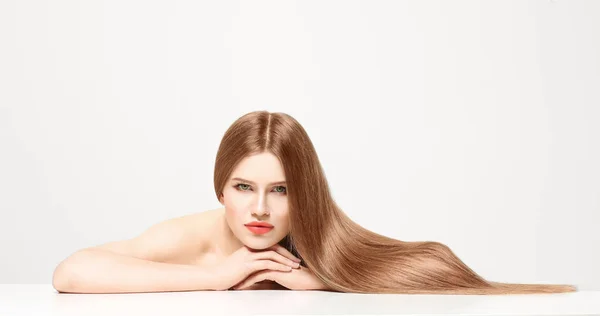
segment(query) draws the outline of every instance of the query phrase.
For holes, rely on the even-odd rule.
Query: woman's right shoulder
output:
[[[172,218],[171,220],[178,222],[182,225],[186,227],[197,227],[199,226],[204,228],[208,225],[211,225],[218,217],[224,213],[224,207],[220,207],[222,208],[217,208],[184,215],[177,217]]]
[[[195,260],[195,258],[205,252],[209,244],[210,233],[216,220],[225,212],[223,207],[175,217],[158,222],[153,225],[137,236],[131,239],[110,242],[94,247],[140,258],[155,261],[178,263],[182,263]]]
[[[216,222],[224,213],[225,209],[222,207],[189,214],[177,217],[171,219],[175,226],[179,227],[179,231],[184,235],[190,237],[189,242],[196,243],[195,247],[202,246],[207,246],[213,228]]]

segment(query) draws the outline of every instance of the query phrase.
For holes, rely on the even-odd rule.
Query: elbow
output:
[[[72,286],[72,279],[70,275],[65,261],[62,261],[55,269],[52,278],[52,285],[54,289],[60,293],[65,293],[70,291]]]
[[[60,293],[66,293],[73,292],[75,288],[77,276],[80,274],[76,271],[76,267],[81,266],[83,259],[82,257],[86,254],[79,250],[58,264],[53,273],[52,280],[52,285],[54,289]]]
[[[52,278],[52,285],[54,289],[60,293],[65,293],[74,292],[75,278],[74,266],[69,258],[60,263],[55,269]]]

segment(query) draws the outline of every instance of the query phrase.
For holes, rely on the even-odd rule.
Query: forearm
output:
[[[214,288],[214,277],[206,270],[198,266],[157,262],[126,256],[99,249],[86,249],[78,252],[66,259],[56,268],[53,278],[53,285],[57,291],[69,293],[118,293],[187,291],[196,290],[210,290]]]

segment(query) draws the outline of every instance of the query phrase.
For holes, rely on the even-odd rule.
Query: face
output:
[[[281,241],[289,232],[289,226],[287,188],[285,181],[285,174],[282,166],[277,157],[270,153],[266,152],[246,157],[240,162],[233,171],[224,188],[220,201],[225,208],[226,220],[233,233],[242,243],[251,248],[259,250],[267,248]],[[252,222],[259,222],[272,225],[270,229],[252,227]]]

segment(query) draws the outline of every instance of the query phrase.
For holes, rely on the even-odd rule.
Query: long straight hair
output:
[[[576,292],[576,286],[566,285],[499,283],[485,280],[460,260],[448,246],[436,241],[407,242],[387,237],[365,229],[350,219],[334,201],[326,178],[314,147],[308,135],[299,122],[289,115],[281,112],[255,111],[246,114],[236,120],[224,134],[216,156],[214,175],[214,186],[217,198],[221,196],[225,185],[236,165],[247,156],[267,152],[277,156],[283,167],[286,179],[290,222],[290,232],[280,243],[295,255],[332,291],[358,293],[450,294],[514,294]]]

